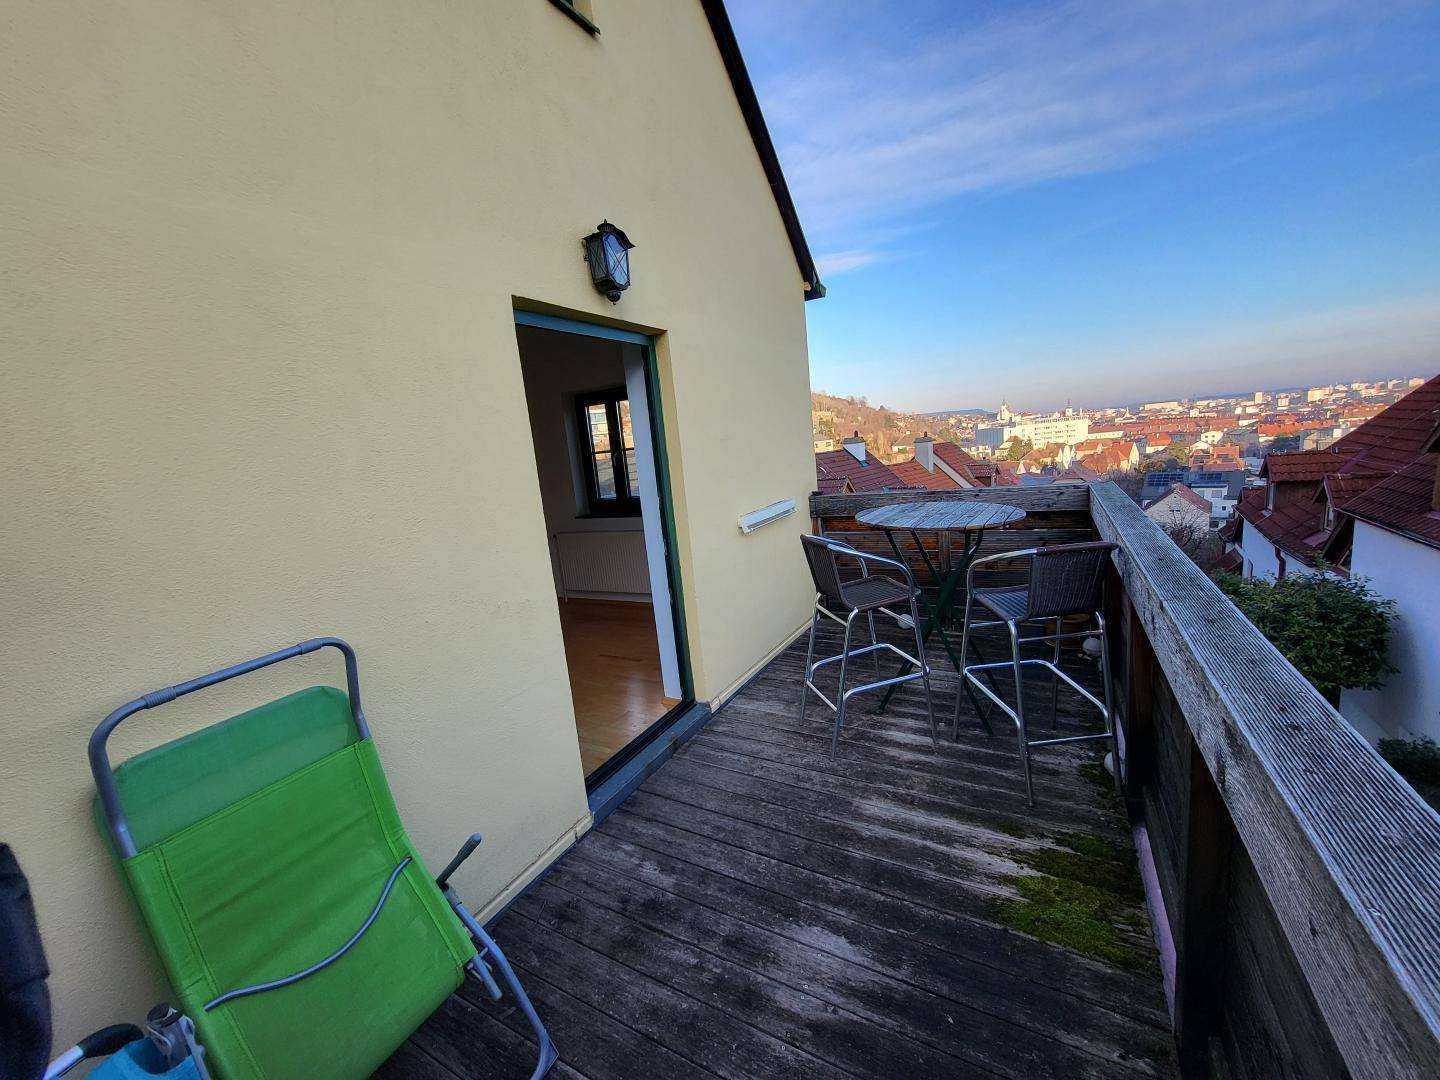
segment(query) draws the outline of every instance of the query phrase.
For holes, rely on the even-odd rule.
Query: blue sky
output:
[[[1055,2],[922,0],[729,0],[728,7],[830,296],[807,305],[813,387],[907,409],[995,406],[1003,395],[1019,408],[1088,405],[1341,378],[1440,372],[1440,4],[1390,0],[1259,0]]]

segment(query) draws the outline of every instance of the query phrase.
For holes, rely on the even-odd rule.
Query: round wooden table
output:
[[[1011,524],[1024,518],[1026,513],[1018,507],[1004,503],[954,500],[935,500],[888,504],[861,511],[854,516],[857,523],[884,531],[897,560],[909,565],[896,539],[897,532],[908,532],[939,593],[933,606],[922,592],[921,600],[927,610],[920,640],[927,642],[932,633],[938,632],[946,652],[983,722],[984,715],[972,690],[963,678],[963,658],[958,657],[943,625],[953,614],[957,590],[963,597],[968,570],[979,549],[985,529]],[[919,534],[928,531],[944,533],[960,532],[964,538],[960,556],[942,568],[931,561]],[[891,686],[879,703],[879,711],[883,712],[897,687]]]

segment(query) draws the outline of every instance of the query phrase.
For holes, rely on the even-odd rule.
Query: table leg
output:
[[[928,642],[930,635],[938,629],[947,653],[953,665],[958,662],[948,637],[939,626],[939,619],[942,611],[931,604],[922,590],[919,599],[927,614],[921,628],[921,642]],[[947,585],[928,556],[916,531],[911,530],[910,534],[933,582],[939,588],[941,599],[947,594]],[[896,540],[893,530],[885,529],[885,535],[897,560],[903,563],[907,561]],[[901,684],[892,684],[883,694],[876,712],[883,713]],[[904,673],[908,665],[902,661],[895,672],[897,676]]]
[[[920,598],[927,612],[922,628],[921,641],[927,643],[932,633],[938,633],[946,653],[958,675],[963,668],[962,658],[958,657],[954,647],[943,626],[944,619],[953,611],[955,589],[964,583],[969,564],[979,546],[978,537],[972,546],[968,541],[960,563],[949,575],[943,576],[931,561],[916,531],[911,531],[911,536],[932,579],[939,591],[933,607],[922,592]],[[901,684],[894,684],[885,690],[876,711],[882,715]],[[891,530],[886,530],[886,536],[898,560],[905,561]],[[979,704],[973,691],[967,685],[966,690],[979,711]],[[902,661],[896,672],[897,676],[904,673],[907,665]]]

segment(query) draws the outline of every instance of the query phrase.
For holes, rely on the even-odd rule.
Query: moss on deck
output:
[[[1036,873],[1010,878],[1020,897],[997,903],[999,921],[1013,928],[1129,970],[1151,970],[1155,965],[1153,951],[1143,946],[1147,936],[1143,910],[1143,891],[1132,846],[1090,833],[1072,832],[1051,838],[1055,846],[1010,855],[1015,862]],[[1095,785],[1107,812],[1123,823],[1124,817],[1109,774],[1099,762],[1084,762],[1077,771]]]

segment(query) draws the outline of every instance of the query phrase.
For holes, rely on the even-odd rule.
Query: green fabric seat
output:
[[[193,1018],[211,1070],[222,1080],[367,1077],[459,986],[476,948],[426,869],[402,826],[372,740],[358,738],[345,693],[323,686],[309,688],[148,752],[117,767],[115,778],[138,852],[120,865],[183,1011]],[[227,1001],[206,1011],[205,1005],[228,992],[291,976],[327,958],[353,937],[374,911],[374,922],[350,949],[326,967],[292,984]],[[390,876],[408,856],[382,907],[375,909]]]

